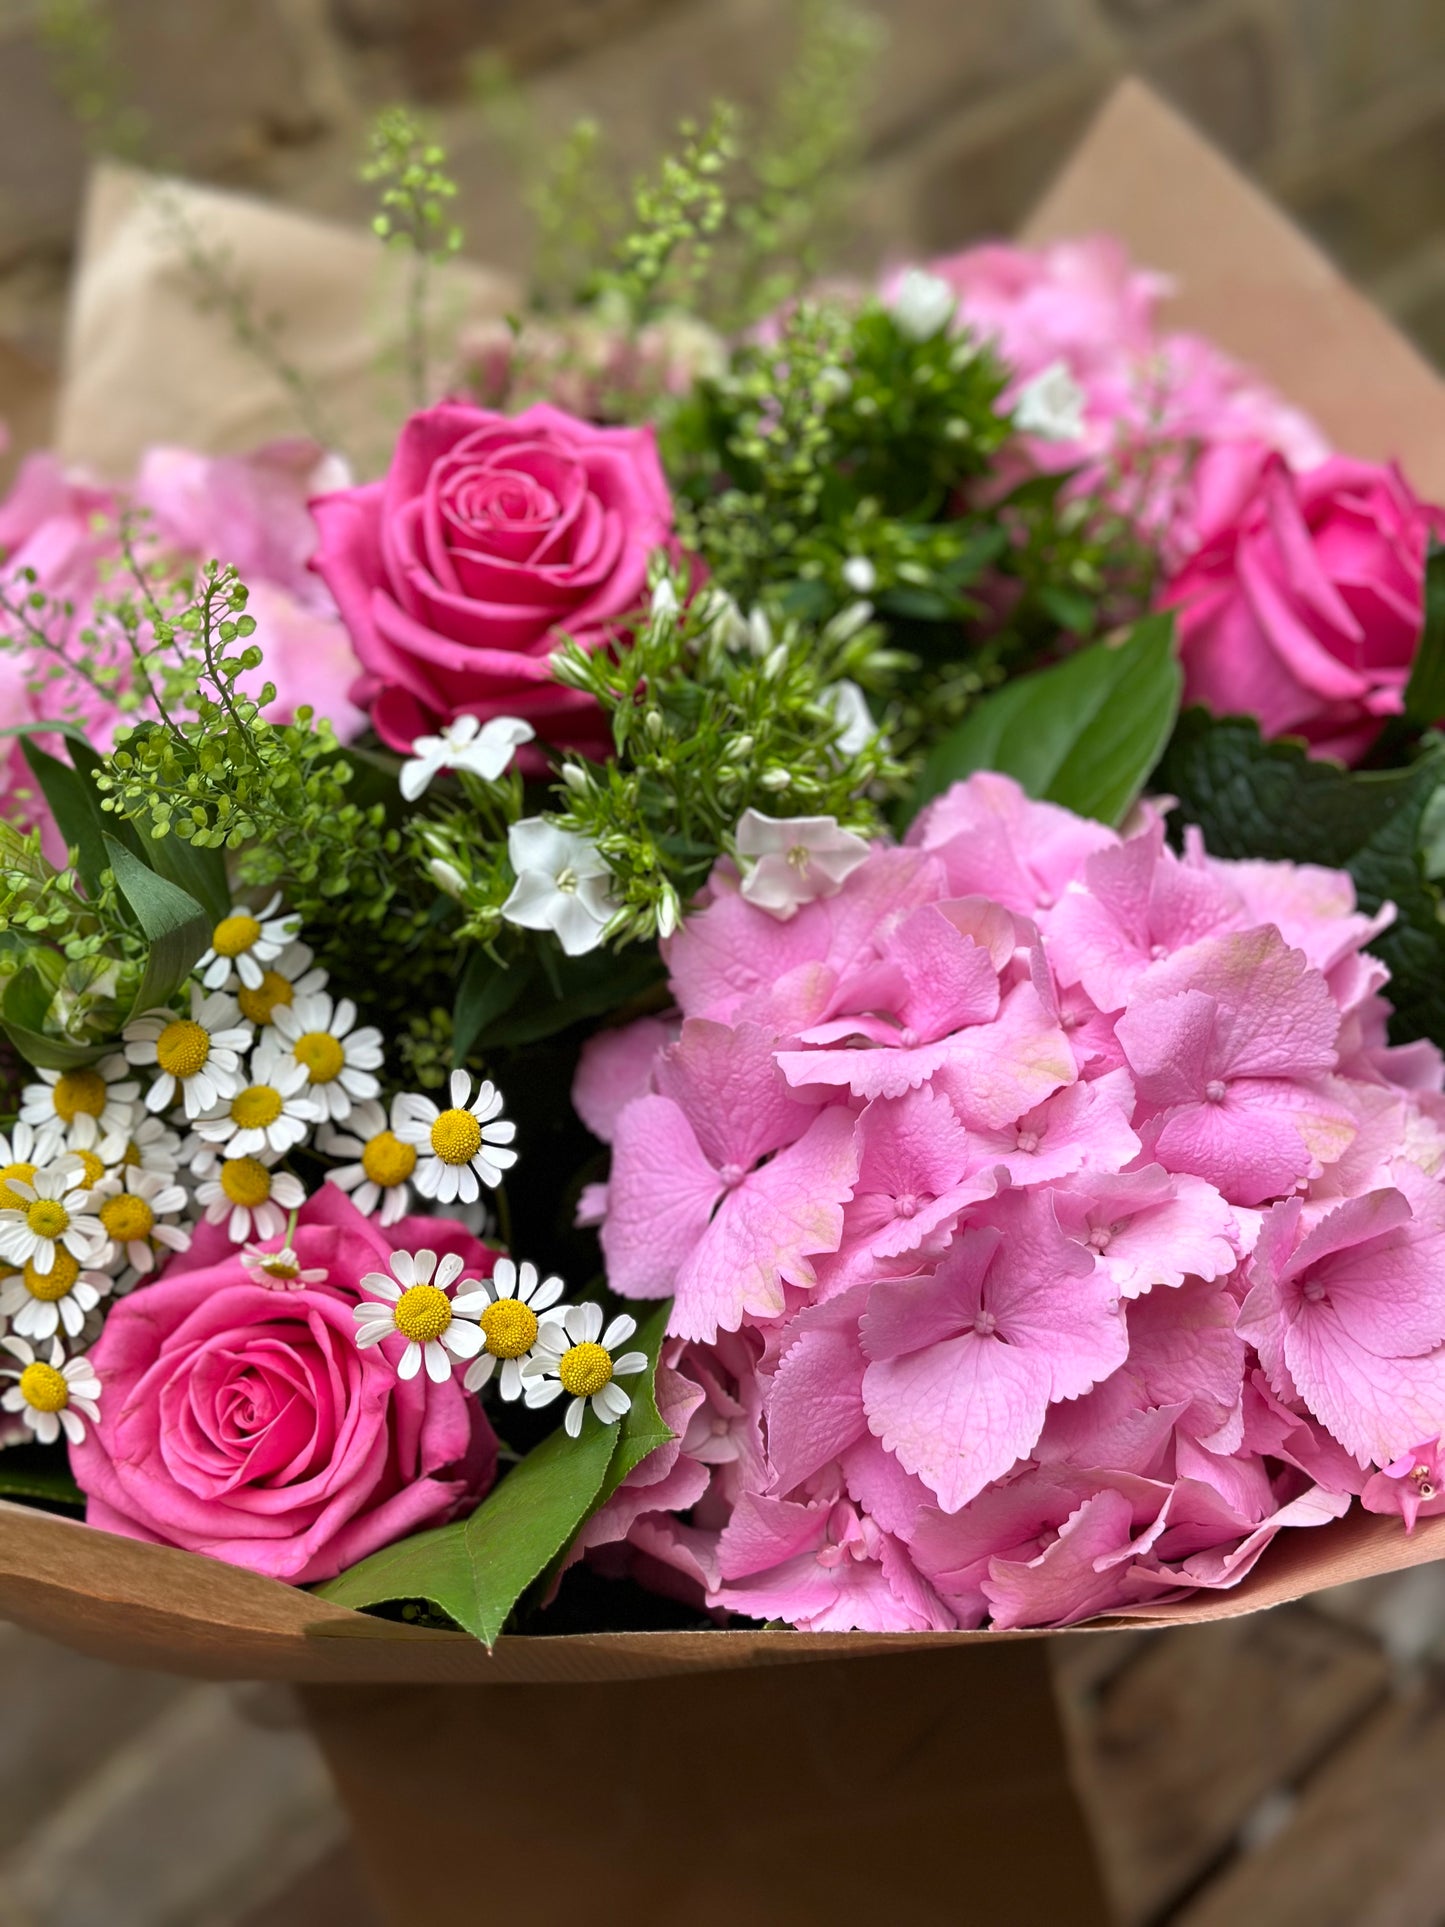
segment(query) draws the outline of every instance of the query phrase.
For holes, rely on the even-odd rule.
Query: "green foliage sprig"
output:
[[[372,221],[373,232],[387,245],[408,254],[410,266],[407,301],[407,369],[414,408],[424,406],[430,398],[429,283],[433,267],[459,254],[463,235],[451,212],[459,188],[447,171],[445,149],[429,136],[409,108],[392,106],[379,113],[371,129],[367,157],[361,168],[361,179],[378,187],[378,210]]]

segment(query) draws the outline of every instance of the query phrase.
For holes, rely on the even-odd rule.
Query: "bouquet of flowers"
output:
[[[536,309],[436,350],[427,277],[459,244],[444,158],[405,114],[383,117],[370,156],[380,231],[413,276],[412,405],[383,470],[356,478],[342,451],[299,440],[240,459],[158,447],[122,487],[32,457],[0,515],[7,736],[0,846],[0,973],[8,1115],[0,1150],[0,1493],[425,1627],[525,1631],[767,1623],[821,1633],[1056,1627],[1238,1586],[1271,1543],[1363,1510],[1414,1523],[1445,1510],[1445,999],[1442,517],[1398,469],[1353,458],[1261,378],[1161,319],[1162,283],[1106,236],[891,266],[874,284],[828,281],[807,241],[855,122],[842,97],[870,42],[859,24],[793,84],[790,144],[743,143],[722,111],[638,190],[619,233],[574,260],[590,135],[553,172]]]

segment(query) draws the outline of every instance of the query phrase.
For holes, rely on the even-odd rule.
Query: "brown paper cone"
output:
[[[980,1650],[830,1661],[789,1671],[530,1689],[305,1687],[301,1698],[353,1822],[359,1853],[395,1927],[474,1927],[479,1920],[523,1920],[531,1927],[635,1927],[635,1923],[686,1923],[686,1927],[858,1927],[885,1922],[1100,1927],[1109,1919],[1088,1837],[1071,1785],[1043,1647],[999,1644]]]
[[[1117,88],[1021,232],[1027,245],[1103,232],[1118,235],[1138,265],[1167,271],[1179,284],[1167,315],[1174,326],[1205,335],[1266,376],[1290,400],[1313,416],[1342,453],[1375,460],[1398,460],[1420,494],[1445,500],[1445,382],[1290,220],[1170,107],[1136,79]]]

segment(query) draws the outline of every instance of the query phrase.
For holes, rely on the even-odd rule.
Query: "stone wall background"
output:
[[[856,255],[946,247],[1017,222],[1119,74],[1140,72],[1258,177],[1436,358],[1445,361],[1445,0],[873,0],[890,33],[867,123],[867,160]],[[478,108],[473,77],[478,56],[507,62],[544,135],[589,112],[602,121],[628,165],[640,165],[666,141],[679,116],[723,93],[749,105],[769,92],[793,32],[791,0],[108,0],[116,93],[146,117],[145,160],[344,219],[365,219],[368,197],[355,172],[370,113],[391,99],[411,98],[433,114],[461,184],[468,253],[507,267],[525,266],[528,227],[517,204],[515,156]],[[72,240],[87,161],[86,135],[56,83],[44,49],[40,0],[0,0],[0,356],[27,375],[22,441],[43,433],[46,376],[56,363]]]

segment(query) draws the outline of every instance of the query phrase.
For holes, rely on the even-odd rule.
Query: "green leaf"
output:
[[[603,1427],[588,1408],[579,1439],[570,1439],[561,1425],[515,1467],[468,1520],[420,1535],[378,1552],[318,1589],[322,1598],[357,1609],[400,1601],[424,1600],[490,1646],[497,1639],[520,1598],[561,1558],[584,1523],[644,1458],[672,1436],[661,1420],[655,1401],[655,1370],[670,1304],[658,1306],[628,1349],[646,1349],[650,1369],[628,1382],[634,1406],[618,1427]]]
[[[230,914],[231,900],[224,855],[220,850],[202,848],[179,837],[173,832],[163,838],[146,838],[142,858],[157,874],[183,891],[204,911],[209,926],[214,926]]]
[[[1445,782],[1445,747],[1435,747],[1407,768],[1358,772],[1308,756],[1302,744],[1290,740],[1264,741],[1251,718],[1215,719],[1200,709],[1184,713],[1155,777],[1155,787],[1180,801],[1172,822],[1198,824],[1211,855],[1305,862],[1349,870],[1363,910],[1372,912],[1387,900],[1396,905],[1396,921],[1369,945],[1393,973],[1386,993],[1396,1009],[1390,1032],[1397,1042],[1424,1036],[1445,1044],[1445,927],[1440,920],[1441,895],[1427,875],[1422,847],[1427,810]]]
[[[25,965],[7,985],[0,1006],[0,1022],[14,1046],[28,1062],[38,1068],[64,1070],[92,1062],[103,1053],[101,1044],[87,1045],[47,1035],[43,1028],[54,994],[31,965]]]
[[[1178,707],[1182,679],[1174,651],[1173,618],[1167,614],[1144,617],[1123,642],[1099,641],[1047,669],[1014,679],[979,702],[959,726],[936,744],[919,779],[916,808],[975,771],[993,770],[1014,776],[1031,796],[1058,803],[1083,815],[1117,825],[1136,801],[1168,738]]]
[[[117,886],[132,909],[151,947],[132,1009],[135,1014],[163,1003],[183,983],[210,940],[213,923],[191,894],[155,872],[114,837],[105,836],[106,859],[115,876]]]
[[[540,975],[531,977],[515,1006],[478,1032],[474,1047],[490,1049],[515,1047],[540,1041],[577,1023],[612,1011],[663,981],[664,969],[654,949],[636,945],[618,956],[602,950],[577,958],[556,957],[555,984],[550,984]]]
[[[21,749],[67,846],[77,850],[77,873],[88,896],[98,895],[100,874],[109,866],[105,848],[106,820],[100,808],[100,797],[86,768],[79,762],[84,746],[72,740],[70,747],[75,767],[52,755],[33,740],[25,740]]]
[[[1432,541],[1426,567],[1424,590],[1424,622],[1404,700],[1405,717],[1419,728],[1429,728],[1445,719],[1445,545]]]
[[[513,1007],[526,987],[531,974],[531,960],[518,958],[508,967],[501,966],[483,950],[475,949],[467,962],[458,987],[453,1016],[453,1061],[456,1066],[463,1064],[478,1038]]]
[[[36,1501],[49,1505],[83,1509],[87,1499],[70,1473],[64,1447],[46,1447],[26,1442],[9,1447],[0,1453],[0,1497]]]

